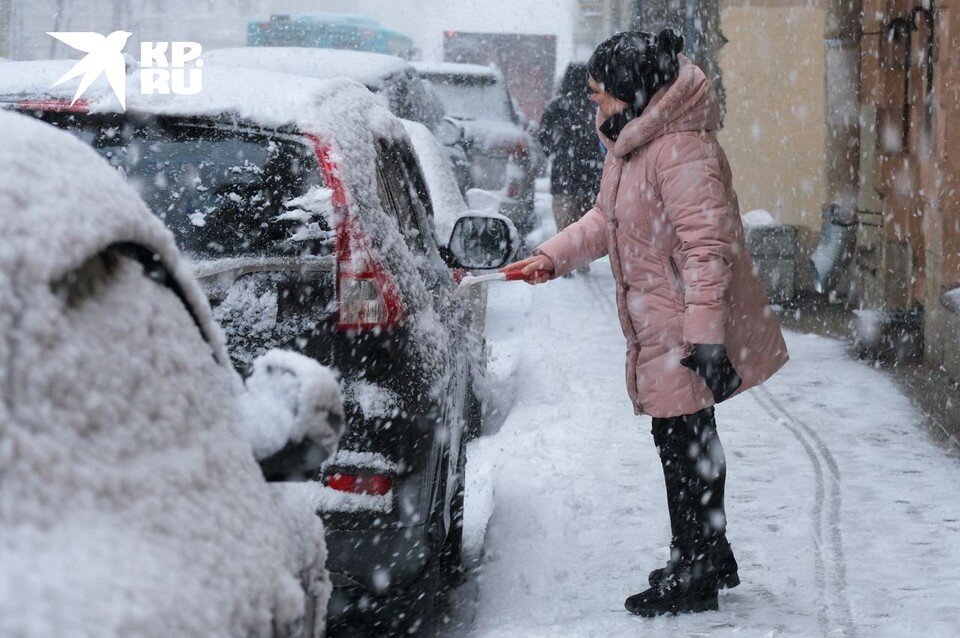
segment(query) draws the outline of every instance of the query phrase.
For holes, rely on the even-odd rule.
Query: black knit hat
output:
[[[679,70],[678,54],[683,50],[684,42],[683,35],[668,27],[655,36],[649,32],[631,31],[618,33],[600,44],[588,61],[588,71],[595,81],[602,85],[603,89],[615,97],[628,103],[638,113],[643,110],[656,91],[676,78]]]

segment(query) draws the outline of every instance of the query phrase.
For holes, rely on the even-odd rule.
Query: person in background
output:
[[[738,566],[726,536],[724,497],[726,464],[714,417],[714,405],[765,381],[786,363],[788,355],[782,333],[747,251],[730,166],[716,137],[720,111],[714,88],[702,70],[681,54],[684,38],[669,28],[656,36],[643,32],[621,32],[599,45],[588,64],[592,100],[598,105],[597,128],[608,151],[595,207],[536,249],[531,257],[506,266],[503,271],[522,271],[529,283],[544,283],[607,254],[616,284],[618,314],[627,343],[626,385],[635,414],[651,415],[653,435],[664,473],[671,530],[671,556],[666,566],[648,574],[649,588],[625,599],[626,610],[646,617],[718,609],[718,588],[739,585]]]
[[[572,63],[567,67],[557,95],[547,106],[542,117],[539,132],[539,140],[546,156],[554,158],[551,173],[551,193],[553,197],[553,210],[558,232],[579,219],[592,207],[599,188],[603,162],[595,125],[595,109],[591,103],[587,86],[587,65],[583,63]],[[581,273],[588,272],[589,265],[580,268]]]

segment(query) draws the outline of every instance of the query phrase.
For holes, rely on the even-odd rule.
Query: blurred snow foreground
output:
[[[26,117],[0,115],[0,336],[0,636],[264,636],[322,626],[328,592],[323,529],[307,494],[266,483],[237,425],[237,393],[241,391],[207,303],[166,229],[152,216],[125,181],[82,142]],[[311,372],[295,398],[315,416],[335,413],[336,392],[329,377]],[[254,397],[271,379],[270,367],[302,370],[302,362],[277,354],[263,363],[250,387]],[[287,427],[330,444],[330,432],[294,418]],[[277,443],[261,431],[263,445]]]

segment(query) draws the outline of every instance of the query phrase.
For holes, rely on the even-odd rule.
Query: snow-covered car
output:
[[[434,227],[439,246],[448,246],[452,238],[457,219],[468,213],[468,205],[459,189],[457,180],[442,147],[426,127],[418,123],[404,120],[404,124],[416,154],[434,210]],[[486,286],[472,286],[466,294],[473,310],[474,334],[481,352],[485,351],[485,327],[487,296]],[[471,395],[475,403],[469,408],[468,433],[472,437],[480,434],[482,408],[479,398],[484,393],[478,390]],[[473,378],[482,380],[486,375],[486,356],[476,358],[472,358],[481,368],[474,373]],[[515,236],[513,242],[517,245],[521,244],[515,227],[509,219],[503,218]],[[476,200],[491,195],[488,191],[478,192],[474,189],[467,194],[481,196],[470,199]],[[480,215],[487,206],[475,207],[473,214]],[[494,197],[490,200],[498,205],[500,200]],[[457,278],[467,273],[456,273]]]
[[[330,589],[322,524],[314,513],[312,496],[301,489],[266,483],[237,424],[241,387],[206,299],[168,232],[120,175],[86,145],[63,132],[19,114],[0,113],[0,217],[4,229],[0,239],[0,527],[0,636],[321,636]],[[310,424],[305,433],[324,431]]]
[[[469,173],[468,187],[500,192],[502,196],[500,211],[514,222],[522,235],[526,235],[540,224],[534,209],[535,181],[544,164],[543,154],[538,142],[528,129],[509,96],[503,77],[496,68],[469,64],[418,62],[413,64],[422,77],[431,84],[443,103],[448,115],[456,120],[462,129]]]
[[[204,51],[204,63],[241,68],[286,73],[321,79],[351,78],[361,83],[377,96],[390,111],[399,118],[424,124],[443,145],[450,160],[462,192],[467,189],[468,165],[460,128],[452,118],[446,117],[443,104],[431,85],[423,80],[409,61],[394,56],[377,53],[345,50],[301,47],[237,47]]]
[[[456,296],[452,268],[499,268],[516,249],[509,225],[493,216],[464,215],[457,220],[444,260],[433,231],[433,205],[404,126],[365,88],[354,80],[318,80],[297,76],[207,65],[201,95],[141,96],[138,71],[129,75],[126,111],[100,84],[90,88],[88,102],[69,105],[73,87],[47,88],[69,68],[69,62],[32,62],[0,78],[0,95],[10,106],[76,133],[126,175],[186,251],[225,331],[231,359],[244,372],[256,357],[273,348],[289,348],[340,371],[348,426],[336,454],[324,463],[317,506],[326,524],[333,595],[329,609],[331,621],[372,622],[395,627],[416,625],[432,610],[439,575],[458,561],[463,487],[463,432],[472,390],[472,373],[469,305]]]

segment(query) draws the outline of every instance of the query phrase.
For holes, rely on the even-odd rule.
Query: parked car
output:
[[[494,67],[449,63],[419,63],[413,63],[420,75],[432,85],[443,103],[448,115],[458,121],[462,131],[469,170],[468,187],[501,192],[502,197],[501,212],[514,221],[522,235],[526,235],[540,224],[534,209],[535,181],[544,164],[543,153],[525,121],[517,112],[507,90],[502,76]]]
[[[203,52],[205,63],[232,67],[294,74],[319,79],[351,78],[361,83],[382,100],[384,105],[397,117],[421,123],[428,127],[445,148],[463,191],[467,188],[467,161],[460,128],[454,120],[446,117],[444,106],[430,84],[424,81],[409,62],[394,56],[368,52],[300,47],[258,47],[214,49]]]
[[[489,216],[461,216],[455,225],[445,261],[434,237],[432,203],[404,126],[366,89],[352,80],[327,81],[211,65],[205,66],[203,96],[144,96],[137,93],[138,72],[131,73],[125,113],[111,95],[94,93],[90,104],[69,106],[70,86],[55,94],[47,89],[70,62],[24,63],[0,79],[0,96],[16,108],[76,133],[125,174],[169,228],[189,257],[224,329],[233,363],[244,372],[255,357],[272,348],[287,347],[339,370],[346,404],[347,430],[336,454],[325,462],[317,506],[326,524],[333,595],[329,611],[332,622],[372,623],[376,632],[413,627],[431,613],[439,578],[458,558],[463,482],[463,432],[471,384],[469,305],[453,295],[451,268],[498,268],[514,250],[508,223]]]
[[[237,424],[243,387],[231,366],[207,301],[166,230],[127,183],[96,153],[67,133],[20,115],[0,112],[0,217],[4,230],[0,237],[0,441],[0,593],[0,635],[25,637],[68,636],[162,636],[167,635],[322,636],[328,593],[323,530],[308,493],[285,485],[267,485]],[[305,423],[304,436],[325,432],[328,423]],[[260,409],[249,405],[245,418],[257,423]],[[336,413],[340,407],[327,403],[324,409]]]
[[[457,181],[443,148],[424,126],[416,122],[404,121],[404,126],[409,136],[422,172],[434,213],[434,227],[439,246],[448,246],[453,239],[457,219],[468,213],[468,205],[459,190]],[[466,296],[472,309],[471,318],[474,327],[469,334],[475,339],[471,346],[482,355],[469,358],[474,367],[472,379],[481,380],[486,378],[485,329],[487,298],[486,286],[475,286],[468,289]],[[467,432],[469,439],[481,434],[483,408],[481,398],[485,392],[477,386],[469,396]],[[511,245],[520,246],[519,236],[513,223],[503,216],[504,223],[508,225],[512,236]],[[455,278],[458,282],[466,271],[454,272]],[[468,194],[486,194],[473,191]],[[472,214],[481,214],[476,208]]]

